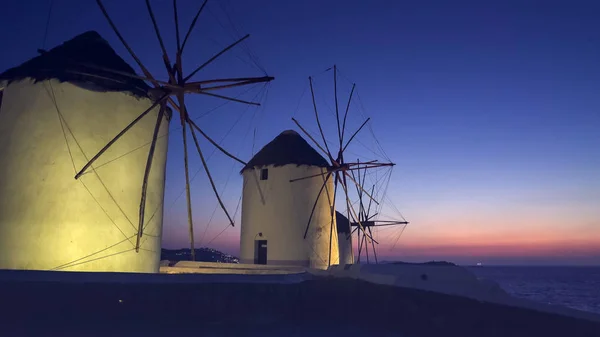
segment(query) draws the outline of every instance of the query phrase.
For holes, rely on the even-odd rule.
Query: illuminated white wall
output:
[[[73,179],[76,172],[111,139],[136,117],[151,105],[151,101],[118,92],[96,92],[84,89],[69,83],[61,83],[53,80],[36,83],[25,81],[10,84],[5,89],[0,115],[0,223],[0,269],[21,269],[85,271],[158,272],[159,268],[165,169],[168,137],[159,138],[148,185],[146,212],[146,227],[139,254],[134,251],[137,229],[142,180],[158,109],[154,109],[101,156],[94,165],[96,174],[91,169],[78,180]],[[64,119],[62,126],[53,100],[52,89],[56,98],[56,104]],[[166,134],[169,122],[165,116],[160,134]],[[72,155],[72,160],[67,147],[68,142]],[[62,128],[67,134],[66,142]]]
[[[255,251],[255,240],[267,240],[267,264],[292,265],[299,265],[322,269],[327,269],[331,251],[331,264],[339,264],[339,258],[336,225],[331,223],[331,206],[333,199],[333,179],[329,180],[319,200],[311,221],[307,238],[304,240],[304,232],[315,200],[324,181],[324,177],[320,177],[293,182],[288,180],[320,173],[324,169],[313,166],[300,166],[291,164],[278,167],[268,166],[268,180],[260,180],[260,168],[243,171],[244,182],[242,208],[240,263],[254,263]],[[262,232],[263,237],[256,236]]]

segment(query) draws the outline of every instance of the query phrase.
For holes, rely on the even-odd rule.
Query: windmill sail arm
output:
[[[148,154],[144,175],[142,184],[142,188],[140,204],[139,211],[139,219],[137,236],[135,249],[138,253],[141,245],[140,241],[143,234],[146,200],[147,191],[149,175],[151,169],[155,151],[158,135],[165,111],[166,108],[165,104],[161,104],[161,107],[158,114],[157,119],[153,133],[152,142]]]
[[[150,0],[146,0],[146,4],[154,29],[162,51],[164,60],[170,65],[170,61],[159,29],[150,2]]]
[[[199,91],[196,93],[200,94],[214,97],[222,99],[240,103],[251,105],[259,106],[261,105],[260,103],[256,102],[247,101],[231,97],[216,94],[208,92],[203,91]]]
[[[370,119],[370,117],[369,116],[363,123],[354,133],[350,138],[346,144],[342,149],[342,152],[345,151],[348,146],[355,137],[362,129],[368,122]]]
[[[210,137],[192,120],[191,120],[188,115],[187,119],[188,123],[195,129],[206,139],[214,146],[224,154],[229,157],[235,160],[244,165],[248,164],[247,163],[233,155],[227,151],[217,143]]]
[[[215,80],[215,82],[234,82],[228,84],[211,86],[209,87],[202,87],[202,84],[197,84],[189,83],[185,85],[186,92],[196,93],[200,91],[205,91],[218,90],[236,87],[252,84],[258,83],[269,82],[275,79],[273,78],[275,77],[267,76],[260,77],[250,78],[246,80],[234,81],[227,81],[226,79],[220,80]],[[200,83],[199,81],[195,83]]]
[[[199,88],[203,85],[215,83],[241,82],[255,81],[255,83],[262,82],[266,82],[270,81],[274,79],[274,77],[268,76],[263,76],[259,77],[251,77],[231,78],[215,79],[199,81],[190,82],[186,82],[186,87]]]
[[[205,0],[198,11],[197,12],[185,36],[181,46],[181,51],[179,52],[183,53],[184,48],[189,37],[195,26],[198,19],[206,4],[208,0]]]
[[[351,101],[352,99],[356,84],[354,83],[352,87],[351,91],[347,104],[344,116],[342,128],[341,141],[343,144],[344,133],[345,135],[346,122],[350,106]]]
[[[141,69],[146,77],[150,78],[155,87],[159,86],[152,75],[133,51],[120,33],[116,26],[108,14],[101,0],[96,0],[97,3],[103,14],[107,20],[112,29],[115,33],[128,52],[132,57]]]
[[[315,98],[313,86],[312,77],[309,77],[309,82],[312,99],[313,106],[317,123],[319,130],[321,136],[325,146],[327,156],[332,161],[330,162],[334,162],[334,160],[332,156],[325,138],[321,125],[318,113],[318,111]]]
[[[328,152],[311,136],[300,124],[295,118],[291,118],[294,122],[307,137],[316,145],[318,149],[319,149],[326,155],[328,155]]]
[[[211,63],[215,60],[220,56],[246,39],[251,35],[248,34],[243,37],[228,46],[223,49],[218,53],[213,56],[208,60],[202,64],[193,71],[186,77],[185,77],[183,81],[185,82],[195,75],[196,73]],[[178,47],[179,53],[181,53],[181,47]]]
[[[213,179],[201,149],[196,135],[193,126],[191,129],[191,133],[196,147],[201,160],[203,166],[209,180],[214,193],[220,205],[227,217],[232,227],[234,227],[234,222],[228,212],[221,198],[218,193]]]
[[[324,189],[325,188],[331,174],[329,171],[318,193],[312,208],[307,224],[304,235],[304,239],[306,239],[312,218],[317,205],[319,199]]]
[[[345,176],[346,176],[355,183],[355,184],[360,190],[363,193],[372,200],[375,204],[379,205],[379,202],[373,198],[373,196],[362,187],[351,175],[346,172],[344,172]]]
[[[135,119],[131,122],[110,141],[91,159],[84,166],[75,176],[75,179],[78,179],[82,175],[83,175],[88,168],[109,148],[124,134],[141,120],[145,116],[151,111],[158,105],[160,104],[167,98],[168,94],[164,94],[160,99],[155,102],[147,109],[143,112]]]

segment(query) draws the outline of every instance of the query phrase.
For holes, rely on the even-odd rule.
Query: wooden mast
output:
[[[189,93],[205,95],[245,104],[260,105],[260,104],[213,93],[212,91],[258,83],[271,82],[274,78],[270,76],[227,78],[188,82],[192,77],[219,57],[249,37],[245,36],[231,44],[200,65],[188,75],[184,76],[182,61],[182,53],[188,39],[201,13],[207,4],[207,0],[203,2],[196,14],[182,42],[180,36],[177,1],[173,0],[173,10],[177,47],[175,55],[175,63],[172,64],[168,54],[149,0],[146,0],[146,6],[157,38],[162,52],[162,57],[168,76],[168,81],[156,80],[129,46],[110,17],[101,0],[95,0],[113,31],[143,72],[144,77],[106,68],[107,72],[150,82],[163,95],[121,131],[84,165],[75,177],[77,179],[122,136],[156,107],[160,105],[157,122],[155,127],[147,161],[142,187],[137,235],[136,252],[140,247],[140,239],[143,234],[147,185],[158,132],[167,104],[180,114],[180,121],[183,133],[185,183],[191,255],[192,260],[195,260],[194,231],[192,212],[187,144],[187,126],[189,125],[199,154],[216,196],[232,226],[233,222],[217,192],[206,162],[204,158],[195,133],[195,129],[199,132],[214,146],[220,151],[239,162],[245,164],[216,143],[195,123],[190,119],[185,100],[185,94]],[[218,85],[205,86],[214,83]]]

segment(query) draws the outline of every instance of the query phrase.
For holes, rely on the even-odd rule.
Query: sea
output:
[[[560,305],[579,310],[600,314],[600,266],[589,267],[571,266],[564,267],[552,266],[483,266],[467,268],[478,277],[488,279],[496,282],[507,292],[513,296],[542,303]]]

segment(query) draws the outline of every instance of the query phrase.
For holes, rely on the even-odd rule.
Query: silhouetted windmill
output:
[[[363,189],[358,188],[357,184],[357,191],[359,207],[358,218],[350,218],[350,228],[354,227],[349,235],[357,234],[357,253],[356,263],[360,263],[363,250],[368,263],[370,263],[369,252],[369,242],[370,240],[372,254],[376,263],[378,263],[377,253],[375,244],[380,244],[373,237],[373,233],[372,229],[376,227],[406,225],[410,223],[404,219],[400,220],[381,220],[377,219],[378,214],[373,206],[373,199],[369,198],[368,204],[365,205]],[[364,186],[366,182],[367,171],[366,167],[355,171],[351,171],[351,174],[355,180],[359,182],[360,186]],[[376,186],[374,183],[370,190],[370,195],[374,197]]]
[[[182,55],[189,37],[200,15],[207,4],[207,0],[202,3],[195,16],[182,41],[180,37],[177,1],[173,0],[173,10],[177,44],[174,63],[170,58],[164,43],[149,0],[146,0],[146,6],[153,25],[154,31],[160,45],[168,80],[159,80],[145,67],[125,40],[110,17],[101,0],[95,0],[112,29],[131,56],[141,69],[144,75],[140,76],[111,69],[99,69],[92,65],[82,65],[82,67],[142,80],[149,82],[159,94],[153,105],[144,111],[103,147],[76,175],[76,180],[122,136],[146,115],[156,107],[160,108],[147,160],[140,201],[138,230],[137,231],[136,252],[140,247],[140,240],[143,235],[147,184],[161,121],[168,107],[179,113],[180,121],[183,132],[184,160],[187,207],[191,254],[191,259],[195,260],[194,245],[194,229],[192,215],[187,147],[187,127],[189,127],[197,150],[203,166],[219,204],[228,218],[231,225],[234,226],[234,222],[219,196],[198,140],[196,130],[208,141],[227,156],[245,165],[246,163],[228,152],[204,132],[189,116],[185,101],[186,94],[199,94],[250,105],[260,105],[259,103],[247,101],[214,93],[214,91],[257,83],[273,81],[272,76],[226,78],[191,81],[196,74],[219,57],[249,37],[246,35],[223,49],[188,73],[184,73],[182,61]],[[95,76],[81,71],[80,75]]]
[[[323,152],[332,165],[323,173],[290,180],[291,182],[325,176],[324,182],[317,196],[310,215],[305,232],[304,237],[306,239],[313,214],[318,201],[330,177],[334,177],[334,187],[332,204],[331,209],[331,224],[335,222],[335,208],[338,185],[341,185],[344,193],[347,211],[347,219],[353,219],[355,224],[369,243],[373,240],[371,232],[365,229],[363,221],[365,218],[357,213],[350,200],[348,180],[355,185],[358,191],[372,202],[378,205],[380,203],[373,198],[372,194],[365,190],[360,182],[356,180],[354,175],[351,175],[352,171],[368,170],[388,166],[393,166],[396,164],[389,162],[382,163],[377,160],[373,160],[364,162],[345,162],[344,153],[357,135],[365,126],[371,118],[367,118],[356,131],[354,131],[346,141],[346,124],[351,102],[355,89],[354,83],[342,118],[340,116],[337,88],[337,68],[334,64],[333,68],[333,80],[336,124],[337,128],[337,154],[334,156],[331,152],[324,133],[320,120],[314,92],[312,77],[309,77],[309,82],[311,93],[313,107],[317,124],[323,145],[316,140],[305,130],[295,118],[291,118],[302,131],[315,145],[319,150]],[[331,264],[331,247],[333,235],[333,225],[331,225],[329,235],[330,241],[329,258],[327,263]]]

